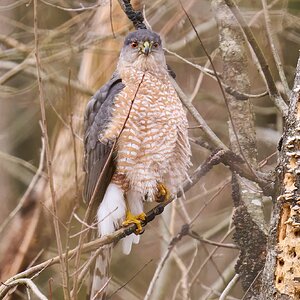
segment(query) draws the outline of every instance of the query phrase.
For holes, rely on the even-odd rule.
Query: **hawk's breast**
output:
[[[144,194],[148,194],[150,198],[155,195],[157,182],[162,182],[167,185],[171,192],[175,192],[186,176],[187,169],[190,163],[190,149],[187,130],[188,125],[185,112],[175,90],[172,85],[167,74],[163,76],[159,77],[147,72],[145,73],[136,71],[126,75],[121,79],[126,86],[115,99],[115,104],[112,116],[112,121],[106,132],[111,136],[113,130],[119,130],[121,133],[118,141],[117,150],[117,174],[124,174],[129,182],[130,188],[134,189]]]

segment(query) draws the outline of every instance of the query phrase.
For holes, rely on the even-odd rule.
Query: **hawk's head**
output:
[[[161,40],[159,35],[152,31],[145,29],[139,29],[139,30],[129,33],[125,39],[123,47],[121,51],[119,63],[123,66],[133,66],[137,69],[142,71],[153,70],[157,68],[167,69],[164,53]]]

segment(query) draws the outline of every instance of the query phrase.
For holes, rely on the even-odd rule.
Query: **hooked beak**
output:
[[[151,51],[152,44],[151,44],[147,41],[145,41],[141,46],[141,52],[147,56],[148,56],[148,55]]]

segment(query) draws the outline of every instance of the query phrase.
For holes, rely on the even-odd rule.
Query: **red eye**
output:
[[[136,42],[132,42],[131,45],[132,48],[136,48],[138,45],[138,43]]]
[[[158,46],[159,46],[157,42],[156,41],[153,45],[154,48],[158,48]]]

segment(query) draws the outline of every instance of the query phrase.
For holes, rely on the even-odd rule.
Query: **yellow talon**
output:
[[[156,197],[156,201],[159,202],[163,202],[169,200],[171,195],[170,194],[170,193],[166,186],[162,183],[158,183],[157,185],[157,189],[158,191]]]
[[[146,215],[144,212],[136,216],[135,216],[130,212],[132,211],[127,210],[126,214],[126,218],[124,222],[122,224],[123,226],[127,226],[131,224],[136,224],[137,226],[137,228],[135,232],[137,234],[139,234],[143,232],[143,228],[142,227],[141,222],[146,220]]]

